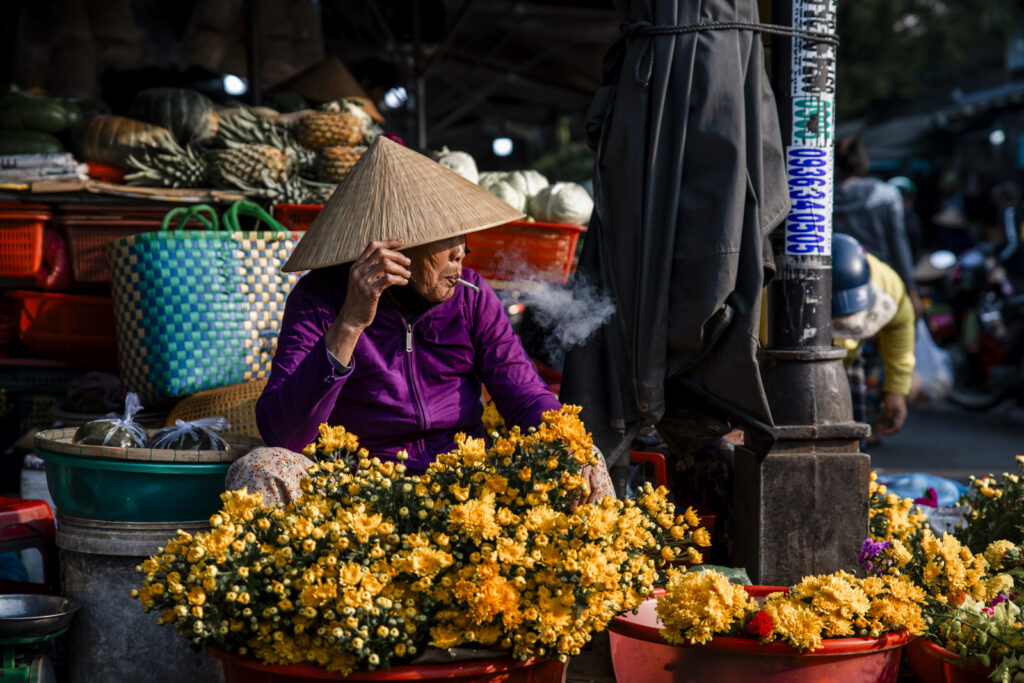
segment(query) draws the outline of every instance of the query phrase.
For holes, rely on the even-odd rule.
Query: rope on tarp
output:
[[[714,30],[749,30],[764,33],[801,38],[808,41],[839,45],[839,38],[833,33],[819,32],[787,26],[754,22],[733,22],[703,22],[695,24],[659,26],[644,22],[622,25],[621,30],[629,37],[633,35],[671,35],[700,32]]]
[[[677,35],[709,31],[744,30],[798,38],[811,42],[839,46],[839,38],[833,33],[821,32],[787,26],[754,22],[732,21],[728,22],[703,22],[685,25],[654,25],[647,22],[639,22],[621,25],[621,30],[628,39],[634,36],[658,36]],[[653,71],[653,51],[647,47],[636,65],[636,77],[638,82],[646,86],[649,82]],[[641,76],[641,67],[646,64],[646,76]]]

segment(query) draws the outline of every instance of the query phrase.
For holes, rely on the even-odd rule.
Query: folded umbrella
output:
[[[632,436],[643,426],[654,423],[674,450],[693,451],[739,425],[747,430],[747,444],[763,457],[774,442],[774,430],[756,359],[761,290],[775,265],[768,237],[790,208],[781,140],[774,99],[764,70],[761,35],[751,30],[711,26],[716,23],[758,21],[754,0],[617,0],[625,34],[606,55],[604,81],[590,108],[587,133],[596,150],[595,208],[579,264],[577,281],[600,288],[614,300],[617,312],[589,341],[567,353],[561,399],[584,406],[583,416],[610,463],[628,451]]]

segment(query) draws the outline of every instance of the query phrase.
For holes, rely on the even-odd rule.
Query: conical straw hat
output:
[[[404,249],[501,225],[524,218],[524,214],[482,188],[430,159],[383,136],[379,136],[339,184],[320,213],[314,220],[282,270],[288,272],[327,267],[353,261],[361,255],[372,240],[404,239]]]

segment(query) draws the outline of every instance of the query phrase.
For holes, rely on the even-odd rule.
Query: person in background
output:
[[[915,317],[913,307],[903,282],[896,271],[868,252],[853,236],[834,233],[832,249],[832,335],[835,344],[847,350],[846,364],[853,402],[854,421],[870,423],[882,435],[893,435],[902,429],[907,416],[907,396],[910,390],[915,361],[914,350]],[[863,352],[865,343],[870,341],[877,344],[884,368],[882,395],[876,423],[868,413],[868,399],[864,375]]]
[[[931,241],[936,249],[951,251],[958,255],[974,246],[975,240],[968,228],[968,223],[964,199],[959,187],[960,183],[958,175],[955,170],[946,170],[941,173],[937,183],[937,189],[939,196],[937,211],[930,218]]]
[[[903,202],[905,230],[910,244],[912,259],[916,262],[921,255],[923,244],[923,234],[920,220],[914,206],[917,194],[916,184],[909,178],[905,176],[895,176],[887,181],[889,185],[895,187],[900,193]]]
[[[910,242],[907,235],[904,212],[904,203],[897,189],[883,181],[869,176],[869,159],[859,139],[855,137],[847,137],[837,142],[835,160],[836,177],[833,206],[833,232],[853,236],[866,250],[891,267],[904,282],[916,316],[920,314],[922,307],[913,276],[914,264]]]
[[[1006,181],[996,185],[991,191],[991,198],[996,206],[1003,237],[1005,244],[998,254],[998,259],[1004,266],[1015,285],[1019,283],[1024,275],[1024,254],[1020,248],[1020,230],[1022,217],[1020,213],[1021,195],[1020,185],[1013,181]]]

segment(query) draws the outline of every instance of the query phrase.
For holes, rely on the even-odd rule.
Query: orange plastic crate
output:
[[[580,226],[517,221],[493,228],[468,234],[467,241],[470,251],[463,263],[487,279],[510,280],[527,280],[557,284],[566,284],[572,270],[576,246],[580,235],[587,228]]]
[[[26,347],[44,356],[67,362],[88,362],[107,367],[117,366],[117,342],[113,298],[108,296],[93,296],[17,290],[6,293],[16,301],[19,308],[19,336]]]
[[[313,221],[323,208],[323,205],[276,204],[273,206],[273,217],[286,226],[294,230],[303,231],[307,230]]]
[[[116,220],[76,219],[66,218],[61,220],[67,234],[74,278],[76,282],[83,283],[110,282],[111,276],[106,260],[106,246],[109,242],[132,235],[159,230],[161,225],[160,220]]]
[[[29,278],[34,277],[42,265],[44,227],[51,217],[50,212],[2,211],[0,215],[0,278]]]

